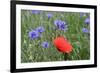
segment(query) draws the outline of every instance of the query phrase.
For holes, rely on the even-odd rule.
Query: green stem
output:
[[[68,54],[67,53],[63,53],[64,59],[64,60],[68,60]]]

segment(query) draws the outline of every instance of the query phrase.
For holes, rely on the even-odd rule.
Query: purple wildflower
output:
[[[46,42],[42,42],[41,46],[44,48],[49,48],[49,43],[45,41]]]
[[[47,16],[49,20],[53,15],[54,14],[48,13]]]
[[[40,33],[44,32],[45,30],[43,26],[40,26],[36,28],[36,32],[37,31]]]
[[[31,39],[35,39],[39,37],[39,35],[37,31],[33,30],[28,33],[30,34],[28,34]]]
[[[32,10],[32,14],[39,14],[40,12],[40,10]]]
[[[68,29],[65,21],[57,20],[55,20],[54,23],[56,27],[60,30],[64,30],[64,31]]]
[[[89,33],[89,30],[87,28],[84,28],[83,27],[82,32],[87,33]]]
[[[82,13],[81,11],[80,16],[81,17],[87,16],[86,15],[86,13]]]
[[[90,24],[90,18],[86,18],[84,22],[86,24]]]

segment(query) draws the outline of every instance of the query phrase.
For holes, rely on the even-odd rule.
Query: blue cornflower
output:
[[[40,12],[40,10],[32,10],[32,14],[39,14]]]
[[[82,32],[87,33],[89,33],[89,30],[87,28],[84,28],[83,27]]]
[[[53,15],[54,14],[48,13],[47,16],[49,20]]]
[[[28,33],[30,34],[28,34],[31,39],[35,39],[39,37],[39,35],[37,31],[33,30]]]
[[[62,21],[60,20],[55,20],[54,23],[56,26],[60,25]]]
[[[43,26],[40,26],[36,28],[36,32],[37,31],[40,33],[44,32],[45,30]]]
[[[87,16],[86,15],[86,13],[82,13],[81,11],[80,16],[81,17]]]
[[[86,18],[84,22],[86,24],[90,24],[90,18]]]
[[[68,29],[65,21],[57,20],[55,20],[54,23],[59,30],[64,30],[64,31]]]
[[[42,42],[41,46],[44,48],[49,48],[49,44],[46,40],[45,42]]]

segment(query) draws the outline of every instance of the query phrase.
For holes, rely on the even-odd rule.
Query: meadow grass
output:
[[[45,11],[40,11],[40,13],[36,14],[32,14],[32,11],[30,10],[21,10],[21,61],[22,63],[33,62],[41,62],[56,61],[73,60],[85,60],[90,59],[90,37],[89,33],[86,33],[82,32],[82,28],[85,28],[83,27],[90,29],[90,25],[85,24],[84,21],[88,16],[89,18],[89,13],[84,13],[87,15],[85,16],[80,17],[80,13],[74,12],[57,12],[53,11],[55,12]],[[66,55],[61,52],[59,52],[53,44],[52,41],[57,37],[59,36],[63,36],[71,43],[73,47],[73,51],[69,54],[66,54]],[[36,28],[40,26],[42,26],[46,29],[45,30],[42,34],[42,36],[36,39],[30,39],[29,35],[28,35],[31,30]],[[65,21],[68,26],[68,30],[64,31],[60,30],[55,30],[55,28],[54,21],[57,20],[57,19]],[[41,45],[42,41],[43,43],[44,41],[48,41],[49,43],[49,48],[43,48]],[[50,17],[49,19],[46,14],[48,13],[51,13],[52,15],[51,19]],[[68,59],[65,59],[66,58]]]

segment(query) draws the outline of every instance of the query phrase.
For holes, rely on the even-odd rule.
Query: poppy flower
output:
[[[67,39],[65,39],[62,35],[61,37],[57,37],[57,38],[53,40],[54,45],[57,49],[59,51],[65,53],[70,53],[72,50],[72,46]]]

